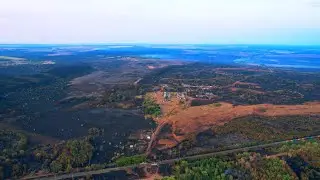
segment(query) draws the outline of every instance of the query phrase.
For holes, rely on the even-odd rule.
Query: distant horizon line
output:
[[[213,45],[220,46],[266,46],[320,46],[320,44],[280,44],[274,43],[276,44],[264,43],[246,43],[248,44],[242,43],[229,43],[231,44],[223,43],[138,43],[140,42],[135,43],[131,42],[133,43],[0,43],[0,46],[11,45],[65,45],[74,46],[97,45],[187,45],[197,45],[202,46],[200,45],[207,46],[215,46]]]

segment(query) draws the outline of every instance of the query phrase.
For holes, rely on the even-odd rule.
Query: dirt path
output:
[[[143,79],[141,78],[140,78],[133,83],[134,85],[138,85],[138,83]]]
[[[172,113],[175,113],[180,110],[180,107],[178,105],[177,99],[173,97],[171,101],[165,101],[163,97],[163,92],[159,91],[158,92],[146,94],[156,100],[157,104],[159,104],[160,105],[162,114],[163,114],[162,117],[153,119],[158,123],[158,124],[155,130],[152,135],[147,147],[146,154],[148,156],[150,155],[153,147],[155,146],[158,139],[158,135],[159,135],[162,129],[165,125],[169,124],[168,116],[169,118]]]
[[[165,121],[163,122],[158,125],[153,133],[149,142],[148,145],[146,152],[146,155],[149,156],[156,141],[159,134],[164,126],[167,125],[167,122]]]

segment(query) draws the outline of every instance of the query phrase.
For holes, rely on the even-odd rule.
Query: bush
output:
[[[211,105],[215,106],[213,107],[219,107],[223,105],[220,103],[215,103]]]
[[[149,97],[146,97],[143,102],[143,108],[144,112],[146,115],[150,115],[154,117],[157,117],[161,115],[161,109],[159,105],[159,104],[156,103],[155,100]]]
[[[92,145],[88,142],[84,140],[69,140],[66,144],[64,148],[62,149],[62,153],[58,156],[58,160],[62,165],[63,163],[63,167],[67,169],[71,169],[73,167],[81,167],[83,166],[89,162],[92,156],[94,150]]]
[[[121,157],[118,159],[117,159],[115,163],[118,165],[116,166],[125,166],[130,165],[139,164],[146,161],[146,156],[144,155],[134,155],[136,156],[125,157]]]
[[[191,163],[187,161],[181,161],[177,163],[174,167],[174,177],[167,177],[167,179],[184,179],[188,180],[195,179],[221,179],[225,180],[232,179],[232,176],[228,173],[226,173],[227,171],[232,169],[233,167],[231,162],[216,158],[207,158],[209,159],[204,159],[195,161]]]
[[[57,161],[53,161],[50,165],[50,169],[52,172],[57,173],[63,170],[63,165]]]

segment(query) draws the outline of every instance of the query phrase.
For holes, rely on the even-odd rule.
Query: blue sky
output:
[[[0,43],[193,43],[234,44],[320,44],[320,0],[0,0]]]

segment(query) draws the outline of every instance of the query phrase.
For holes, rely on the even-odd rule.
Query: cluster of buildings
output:
[[[151,130],[142,130],[135,133],[130,134],[130,136],[128,138],[129,142],[128,140],[127,149],[129,149],[131,151],[136,151],[140,153],[143,153],[149,142],[151,140],[152,132]]]

